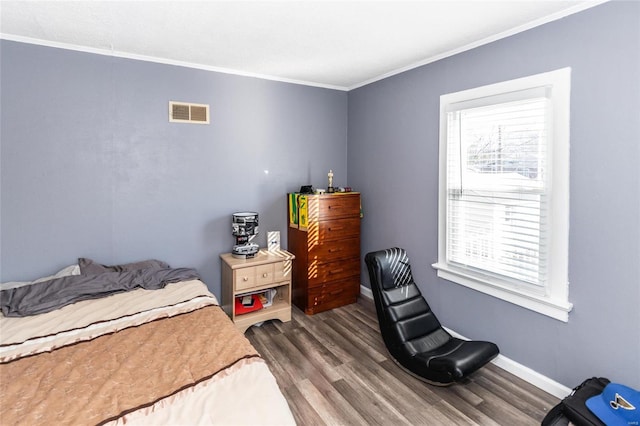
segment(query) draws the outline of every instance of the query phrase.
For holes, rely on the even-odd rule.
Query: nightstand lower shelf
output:
[[[275,302],[275,300],[272,306],[256,311],[239,315],[235,315],[234,322],[237,328],[243,332],[250,327],[261,322],[274,319],[278,319],[283,322],[291,321],[291,305],[283,301]]]

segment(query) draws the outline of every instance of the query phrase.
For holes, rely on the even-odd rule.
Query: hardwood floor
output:
[[[558,403],[558,399],[491,364],[471,376],[467,383],[444,387],[429,385],[407,374],[390,359],[380,335],[374,305],[366,300],[361,302],[311,316],[306,315],[294,306],[291,322],[269,321],[259,327],[251,327],[245,334],[267,362],[286,398],[299,425],[402,425],[539,425],[548,410]]]

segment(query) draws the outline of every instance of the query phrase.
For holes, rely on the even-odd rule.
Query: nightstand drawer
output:
[[[257,266],[255,267],[256,277],[256,285],[260,286],[274,282],[274,264],[267,264],[263,265]]]
[[[251,288],[256,286],[256,267],[246,267],[234,271],[234,288],[236,291]]]
[[[277,262],[273,264],[274,270],[274,282],[280,282],[286,280],[291,280],[293,266],[292,264],[292,260],[288,259],[281,262]]]
[[[282,262],[278,262],[279,267],[277,268],[272,264],[259,265],[254,267],[248,267],[235,270],[235,290],[242,290],[258,286],[266,285],[275,282],[276,270],[282,271]]]

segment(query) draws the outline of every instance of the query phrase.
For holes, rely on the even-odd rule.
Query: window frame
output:
[[[564,322],[568,322],[568,316],[573,306],[569,301],[568,258],[569,219],[569,136],[571,67],[447,94],[440,96],[439,187],[438,210],[438,261],[432,265],[437,271],[438,277],[465,286]],[[548,250],[549,255],[548,274],[549,278],[542,292],[528,285],[499,281],[490,276],[447,262],[447,183],[448,113],[454,104],[462,103],[472,105],[483,102],[483,98],[494,98],[509,97],[512,93],[545,88],[550,101],[549,136],[547,141],[549,182],[549,206],[550,234]],[[497,101],[492,104],[497,105],[501,101]]]

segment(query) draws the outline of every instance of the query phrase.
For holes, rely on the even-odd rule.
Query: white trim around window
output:
[[[558,70],[444,95],[440,99],[439,211],[438,260],[433,266],[442,278],[565,322],[572,308],[569,298],[568,265],[569,199],[569,151],[570,67]],[[514,116],[521,122],[517,127],[510,127]],[[485,130],[482,120],[491,121],[490,130]]]

